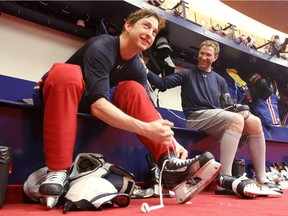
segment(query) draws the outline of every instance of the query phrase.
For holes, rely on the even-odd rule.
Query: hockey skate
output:
[[[177,203],[185,203],[194,197],[216,178],[220,171],[221,163],[216,162],[213,155],[209,151],[190,159],[183,160],[179,159],[174,155],[170,155],[168,159],[168,155],[164,155],[159,162],[159,167],[163,167],[163,178],[165,186],[171,190],[174,191]]]
[[[68,175],[66,171],[51,171],[49,172],[48,172],[46,180],[40,185],[39,191],[45,199],[47,207],[48,208],[53,208],[57,204],[59,199],[63,194],[63,193],[67,191],[68,183]]]
[[[222,174],[218,176],[217,181],[218,186],[228,189],[232,191],[237,195],[243,198],[254,198],[260,196],[281,196],[282,194],[280,189],[279,192],[274,190],[269,187],[272,187],[266,184],[260,184],[256,181],[252,179],[247,178],[245,174],[239,178]]]

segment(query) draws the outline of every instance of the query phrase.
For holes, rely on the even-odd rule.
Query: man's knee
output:
[[[78,65],[65,64],[59,63],[55,63],[49,72],[46,79],[45,78],[43,89],[43,99],[45,102],[49,95],[54,95],[53,98],[54,97],[56,92],[59,96],[63,97],[68,96],[67,95],[75,97],[80,101],[80,99],[84,91],[85,86],[85,82],[84,82],[81,69]]]
[[[146,91],[144,87],[139,83],[135,81],[130,80],[128,81],[124,81],[119,83],[116,87],[115,92],[117,91],[119,93],[123,94],[128,97],[134,97],[138,96],[144,97],[142,96],[146,97],[148,96]]]
[[[251,125],[253,125],[253,127],[258,128],[262,130],[262,123],[259,117],[255,116],[256,115],[251,115],[250,122]]]
[[[235,117],[229,126],[229,130],[230,129],[234,131],[238,131],[236,132],[242,133],[244,126],[244,119],[243,117],[239,115],[240,116]]]
[[[64,86],[68,84],[73,83],[77,85],[81,85],[82,86],[84,84],[82,72],[81,67],[77,65],[61,63],[55,63],[50,70],[46,81],[44,82],[51,82],[55,85],[59,84],[60,85]]]

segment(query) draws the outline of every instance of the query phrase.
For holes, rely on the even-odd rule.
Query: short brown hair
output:
[[[203,42],[200,44],[200,49],[204,46],[208,46],[213,47],[215,51],[214,54],[217,55],[219,54],[220,50],[219,43],[213,40],[207,40]]]
[[[158,20],[158,32],[164,28],[165,28],[166,24],[166,19],[162,16],[159,15],[155,10],[149,9],[143,8],[145,9],[140,9],[135,11],[129,15],[125,21],[131,23],[129,24],[133,25],[138,21],[143,18],[154,17]]]

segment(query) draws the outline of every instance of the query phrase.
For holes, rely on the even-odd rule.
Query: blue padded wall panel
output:
[[[15,101],[17,101],[24,98],[32,98],[32,93],[35,83],[35,82],[7,76],[3,75],[0,75],[0,99]]]

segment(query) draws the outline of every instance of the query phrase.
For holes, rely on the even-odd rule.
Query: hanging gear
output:
[[[166,0],[145,0],[146,3],[147,1],[147,3],[152,5],[156,7],[160,7],[165,1]]]
[[[251,95],[253,99],[254,100],[258,98],[261,98],[266,101],[273,92],[272,88],[271,88],[266,80],[267,79],[262,78],[262,76],[258,73],[254,73],[250,78],[248,84]]]
[[[148,50],[149,60],[147,63],[147,68],[148,66],[149,70],[158,75],[162,74],[162,77],[164,77],[174,73],[175,69],[175,66],[170,56],[172,52],[172,48],[170,46],[166,37],[159,37],[156,41],[154,46]]]

